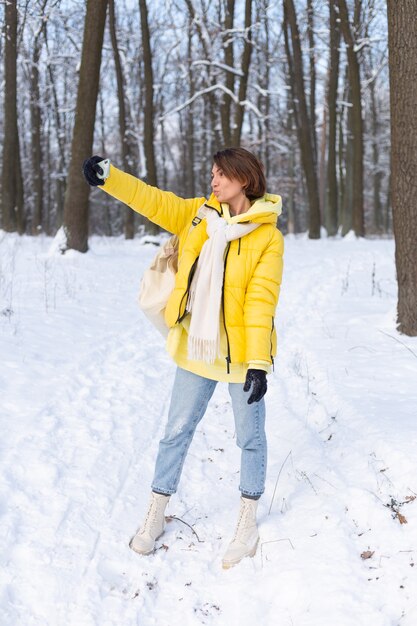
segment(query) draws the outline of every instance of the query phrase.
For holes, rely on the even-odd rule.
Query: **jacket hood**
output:
[[[206,202],[206,205],[214,209],[218,212],[231,224],[248,222],[259,223],[276,223],[278,217],[282,211],[282,201],[281,196],[267,193],[264,196],[254,201],[248,211],[234,216],[230,216],[229,207],[228,203],[220,203],[213,193]]]

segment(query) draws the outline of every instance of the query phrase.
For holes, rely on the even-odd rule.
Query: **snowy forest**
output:
[[[9,626],[403,626],[417,625],[417,184],[417,0],[0,0],[0,473],[0,623]],[[94,154],[110,160],[113,166],[148,184],[190,200],[210,197],[214,152],[233,146],[246,148],[263,162],[268,192],[282,197],[282,212],[245,238],[270,227],[283,246],[276,312],[268,318],[268,367],[262,359],[241,364],[263,376],[266,413],[267,467],[264,492],[257,502],[257,542],[234,564],[224,567],[225,549],[242,536],[242,448],[229,379],[213,378],[217,385],[185,458],[181,481],[160,517],[164,532],[152,535],[152,550],[139,552],[131,544],[155,513],[147,507],[158,444],[166,435],[178,369],[169,345],[137,305],[142,278],[168,240],[168,232],[84,179],[83,162]],[[221,316],[227,336],[229,303],[241,314],[250,296],[226,295],[225,285],[250,267],[244,236],[229,242],[223,260]],[[273,282],[259,273],[260,261],[253,271],[262,287],[252,300],[263,304]],[[191,393],[185,385],[176,395],[185,407]],[[277,332],[277,355],[272,355],[272,333]]]
[[[15,31],[14,55],[8,70],[2,63],[0,80],[3,85],[16,60],[16,117],[18,129],[15,139],[20,171],[16,176],[17,217],[7,228],[7,209],[3,208],[3,228],[34,234],[44,232],[53,235],[62,224],[75,117],[86,118],[96,110],[93,152],[111,157],[113,162],[154,184],[188,198],[206,194],[210,179],[211,155],[221,147],[241,144],[257,153],[264,161],[269,189],[281,193],[286,205],[281,224],[283,232],[298,233],[309,229],[312,237],[319,237],[321,225],[329,235],[354,229],[356,235],[391,235],[389,87],[386,8],[384,0],[364,0],[333,2],[203,1],[182,0],[142,2],[109,0],[106,20],[106,2],[93,2],[84,28],[86,2],[82,0],[33,0],[17,3]],[[93,194],[89,204],[90,233],[132,236],[143,225],[110,200],[104,203]],[[84,50],[92,65],[88,81],[99,78],[98,91],[77,103],[83,37],[92,50]],[[13,182],[3,169],[3,186]],[[11,86],[6,106],[14,106]],[[4,120],[0,129],[3,144],[5,131]],[[88,27],[98,38],[89,40]],[[5,49],[4,35],[1,41],[2,57]],[[3,2],[3,34],[5,15]]]

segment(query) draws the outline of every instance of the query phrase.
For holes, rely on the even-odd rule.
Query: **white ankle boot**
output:
[[[151,499],[144,523],[143,525],[129,543],[130,548],[140,554],[146,555],[151,553],[154,549],[156,539],[160,537],[164,531],[165,523],[165,510],[169,500],[170,496],[152,492]]]
[[[259,535],[257,526],[256,515],[258,500],[241,497],[240,502],[240,509],[238,521],[234,537],[227,549],[222,561],[223,568],[227,569],[239,563],[241,559],[247,556],[252,557],[255,555],[259,539]]]

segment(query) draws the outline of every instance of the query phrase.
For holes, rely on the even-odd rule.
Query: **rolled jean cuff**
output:
[[[167,495],[165,496],[173,495],[175,492],[175,490],[166,490],[158,489],[157,487],[153,487],[153,485],[151,488],[152,492],[162,495]]]
[[[261,496],[263,492],[261,493],[246,493],[241,491],[241,496],[246,498],[251,499],[258,500]]]

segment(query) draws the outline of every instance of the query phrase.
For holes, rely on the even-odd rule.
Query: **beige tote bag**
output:
[[[140,286],[139,297],[139,305],[143,312],[161,333],[166,338],[169,330],[165,322],[164,315],[167,302],[169,297],[173,290],[175,282],[175,278],[178,268],[178,255],[179,241],[177,236],[173,234],[164,244],[152,262],[151,266],[144,272]]]
[[[144,272],[140,286],[139,297],[139,305],[144,313],[165,338],[168,336],[169,329],[166,325],[164,315],[167,302],[174,288],[175,282],[175,277],[178,270],[178,263],[179,241],[178,236],[172,235],[164,244],[153,260],[151,266]],[[189,232],[203,220],[207,213],[207,209],[204,203],[199,209],[190,226]]]

